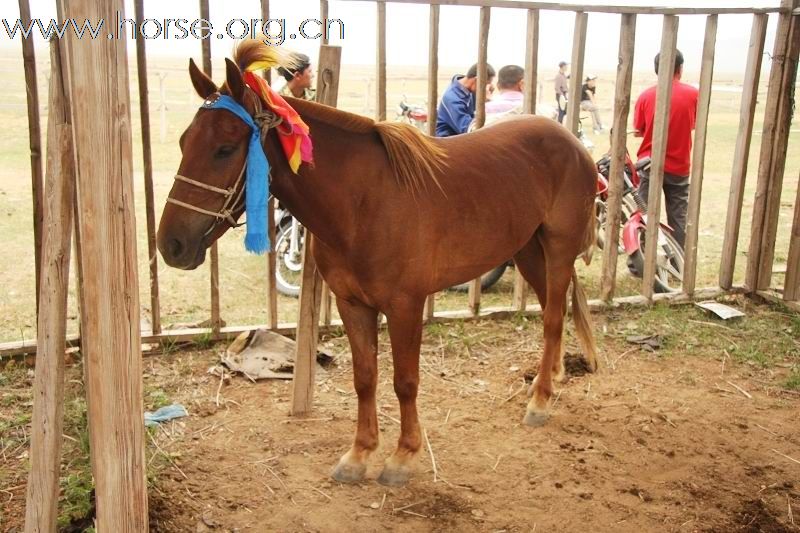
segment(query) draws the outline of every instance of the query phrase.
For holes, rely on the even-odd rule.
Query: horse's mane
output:
[[[398,182],[413,192],[420,191],[426,188],[427,180],[432,181],[441,189],[435,173],[443,167],[446,156],[446,151],[411,125],[402,123],[376,122],[372,119],[319,104],[313,104],[292,98],[290,102],[303,116],[303,112],[328,125],[351,132],[363,134],[377,133],[387,153],[391,167]],[[300,62],[294,53],[278,46],[271,46],[259,39],[246,39],[238,44],[234,52],[234,61],[244,71],[257,64],[260,68],[281,67],[293,70]]]

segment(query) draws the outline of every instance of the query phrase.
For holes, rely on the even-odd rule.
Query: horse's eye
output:
[[[233,154],[237,147],[231,146],[222,146],[215,152],[214,157],[217,159],[223,159],[228,157]]]

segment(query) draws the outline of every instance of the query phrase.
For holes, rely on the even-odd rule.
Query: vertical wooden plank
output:
[[[304,241],[302,276],[299,300],[299,311],[297,323],[295,364],[293,377],[291,415],[297,415],[309,412],[313,405],[314,386],[319,328],[319,320],[323,281],[313,257],[314,237],[307,229]],[[318,65],[317,93],[319,102],[336,107],[338,96],[338,90],[341,59],[341,47],[324,45],[320,49]]]
[[[480,8],[479,33],[478,62],[478,70],[476,94],[476,107],[475,116],[476,128],[482,128],[485,122],[485,105],[487,98],[487,94],[486,87],[489,81],[488,76],[488,39],[490,26],[491,8],[484,6]]]
[[[376,120],[381,121],[386,120],[386,6],[385,1],[381,0],[376,3],[377,9],[377,24],[376,28],[377,34],[376,47],[377,45],[376,56]]]
[[[277,200],[272,196],[270,196],[268,206],[268,236],[272,245],[271,249],[267,254],[267,281],[266,285],[267,301],[267,326],[271,329],[277,329],[279,321],[278,310],[278,297],[276,277],[277,273],[277,253],[275,250],[276,234],[275,211]]]
[[[744,287],[752,291],[768,289],[771,283],[773,260],[788,139],[793,112],[793,90],[797,68],[798,53],[800,49],[800,29],[797,17],[785,12],[779,18],[766,107],[757,185],[751,229],[751,239]],[[798,4],[798,0],[786,0],[781,5],[795,9]]]
[[[147,73],[146,39],[136,38],[138,86],[139,95],[143,158],[144,182],[148,249],[149,264],[151,317],[152,333],[158,335],[161,331],[158,272],[158,255],[156,241],[156,232],[151,135],[150,114]],[[141,27],[144,20],[144,0],[135,0],[135,18],[137,27]]]
[[[440,6],[436,4],[431,4],[429,16],[429,47],[428,70],[428,134],[435,137],[436,131],[438,92],[438,65],[439,31],[439,20]],[[435,294],[430,294],[426,300],[423,314],[424,320],[429,321],[434,318],[435,310]]]
[[[713,78],[716,38],[718,22],[718,15],[709,15],[707,18],[701,68],[698,104],[692,162],[688,210],[687,214],[685,252],[684,276],[682,288],[684,293],[690,296],[694,294],[696,279],[699,220],[704,170],[708,120]]]
[[[626,155],[627,130],[630,108],[632,75],[635,44],[636,14],[623,14],[621,21],[618,62],[615,90],[614,111],[611,144],[611,163],[609,174],[608,195],[606,204],[606,225],[604,238],[603,261],[601,283],[601,298],[608,302],[612,301],[615,291],[619,235]]]
[[[266,21],[270,19],[270,0],[260,0],[261,10],[261,15],[262,21]],[[265,78],[270,85],[272,81],[271,69],[266,69],[263,74],[264,80]],[[269,241],[274,243],[274,240]],[[272,239],[272,236],[269,237]],[[268,261],[269,263],[269,256]]]
[[[279,319],[278,310],[278,294],[276,281],[277,265],[277,253],[274,248],[276,240],[276,233],[275,212],[277,201],[274,197],[270,196],[268,203],[268,235],[269,239],[272,244],[272,248],[265,255],[267,271],[266,284],[267,305],[266,314],[266,321],[267,327],[274,330],[278,328]],[[261,12],[261,19],[265,21],[270,19],[270,0],[260,0]],[[263,72],[263,76],[270,85],[272,80],[271,69],[268,69]]]
[[[475,118],[476,128],[480,128],[484,126],[486,116],[485,109],[487,89],[487,85],[489,81],[488,74],[488,40],[490,25],[491,8],[483,5],[480,9],[479,34],[478,61],[478,70],[476,94],[476,107]],[[470,282],[468,294],[469,308],[473,315],[477,316],[480,310],[481,292],[481,276]]]
[[[798,180],[797,193],[795,203],[794,215],[787,261],[787,269],[784,282],[784,299],[787,301],[795,301],[800,300],[800,180]]]
[[[209,249],[210,285],[211,325],[213,333],[217,333],[220,331],[221,323],[220,302],[219,295],[219,255],[217,243],[215,241]],[[211,38],[201,40],[203,70],[210,78],[212,75],[211,46]],[[210,13],[209,0],[199,0],[200,6],[200,17],[206,20],[210,20]]]
[[[82,282],[82,339],[92,464],[97,504],[96,526],[99,531],[144,532],[148,530],[147,489],[145,468],[139,292],[137,271],[131,127],[127,43],[125,39],[80,40],[69,33],[64,42],[67,48],[70,95],[81,95],[70,102],[77,170],[78,220],[81,236]],[[116,20],[117,13],[124,17],[124,0],[62,0],[65,16],[77,20]]]
[[[525,73],[523,110],[526,114],[535,114],[536,110],[538,74],[539,30],[539,9],[527,9],[527,23]]]
[[[43,220],[45,231],[43,236],[41,294],[42,309],[38,316],[36,369],[33,387],[33,408],[30,449],[30,471],[28,480],[25,531],[30,532],[56,531],[57,526],[64,395],[64,357],[66,338],[66,321],[69,278],[73,205],[75,180],[70,117],[66,106],[59,40],[50,41],[51,73],[49,93],[47,140],[46,203]]]
[[[663,24],[654,125],[652,157],[648,199],[646,241],[642,293],[648,300],[652,299],[656,268],[658,237],[660,229],[661,198],[663,185],[670,108],[679,21],[676,15],[663,15]]]
[[[588,22],[588,13],[584,12],[576,12],[575,17],[572,54],[570,70],[569,97],[567,108],[567,115],[565,119],[565,124],[572,133],[577,134],[580,116],[580,110],[581,90],[583,78],[586,37]]]
[[[341,48],[325,45],[324,52],[321,49],[319,61],[320,69],[318,76],[318,81],[317,102],[336,108],[338,104],[338,91],[340,60]],[[330,288],[327,283],[322,281],[322,294],[320,316],[321,322],[326,326],[330,326],[332,322],[332,306],[333,300]]]
[[[22,50],[26,88],[31,173],[33,212],[36,303],[38,313],[39,302],[41,262],[43,201],[42,152],[38,87],[37,80],[34,41],[31,37],[30,39],[22,39]],[[22,23],[26,28],[31,22],[29,0],[19,0],[19,10]]]
[[[526,44],[524,89],[523,112],[534,115],[536,106],[538,74],[539,23],[539,9],[527,9],[527,25]],[[527,305],[528,285],[519,269],[515,269],[512,302],[512,308],[517,311],[524,311]]]
[[[320,19],[322,22],[322,32],[321,45],[328,45],[329,43],[328,27],[329,7],[328,0],[320,0]]]
[[[732,174],[720,267],[719,286],[726,290],[732,288],[741,220],[742,208],[750,149],[753,131],[755,111],[757,103],[758,91],[768,20],[768,14],[754,14],[747,59],[740,110],[739,128],[734,152]]]

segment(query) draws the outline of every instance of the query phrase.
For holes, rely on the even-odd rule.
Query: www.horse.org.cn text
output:
[[[344,22],[340,19],[327,19],[307,18],[294,25],[287,24],[287,18],[276,18],[264,19],[257,18],[243,19],[239,18],[229,20],[223,30],[217,29],[211,21],[201,18],[191,20],[184,18],[144,19],[140,25],[132,18],[126,18],[118,11],[115,23],[109,29],[104,18],[94,21],[86,19],[81,22],[72,18],[68,18],[61,22],[51,19],[46,22],[42,19],[34,18],[25,23],[20,19],[2,19],[1,36],[4,30],[6,37],[12,40],[17,38],[28,39],[38,34],[47,41],[54,37],[62,39],[71,32],[80,39],[118,39],[128,37],[150,39],[174,39],[183,40],[191,38],[199,40],[228,38],[233,39],[258,38],[263,35],[265,44],[279,46],[288,41],[301,39],[314,40],[333,37],[344,39],[345,31]]]

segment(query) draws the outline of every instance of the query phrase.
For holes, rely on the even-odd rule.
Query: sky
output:
[[[389,3],[387,7],[387,65],[426,65],[428,56],[428,5],[400,5]],[[376,6],[370,2],[330,0],[329,17],[342,20],[345,38],[332,37],[331,43],[343,46],[343,64],[371,65],[375,63]],[[477,59],[479,7],[442,6],[440,12],[440,37],[439,62],[442,67],[463,71]],[[525,10],[492,8],[489,47],[489,62],[496,68],[506,64],[524,65],[526,19]],[[589,17],[584,71],[612,71],[616,68],[620,15],[591,13]],[[752,19],[751,15],[720,15],[717,41],[715,70],[719,73],[743,73]],[[569,12],[542,11],[540,17],[539,71],[555,70],[559,60],[570,61],[574,15]],[[660,46],[661,17],[656,15],[638,16],[635,67],[638,71],[652,71],[652,61]],[[686,56],[686,72],[698,72],[705,24],[705,16],[680,16],[678,47]],[[318,0],[271,0],[272,19],[285,19],[286,34],[295,33],[303,20],[319,17]],[[214,32],[223,31],[229,20],[238,19],[260,18],[260,0],[210,0]],[[198,0],[174,0],[157,2],[145,0],[145,17],[159,20],[183,18],[192,21],[199,18]],[[148,54],[179,57],[200,57],[200,41],[191,38],[180,40],[173,36],[167,39],[162,38],[147,40]],[[675,7],[773,7],[779,0],[698,0],[671,0],[666,4]],[[43,19],[45,24],[55,15],[55,0],[30,0],[32,17]],[[316,58],[319,41],[299,38],[284,44]],[[4,0],[0,6],[0,17],[12,25],[19,16],[17,2]],[[230,55],[234,40],[212,38],[212,55],[219,57]],[[0,20],[0,48],[20,49],[20,38],[10,40]],[[585,4],[654,5],[648,0],[618,0],[602,2],[592,0]],[[767,38],[767,51],[771,51],[777,16],[771,15]],[[133,1],[126,0],[126,17],[133,18]],[[307,34],[316,34],[316,24],[305,26]],[[279,24],[275,22],[269,27],[272,33],[279,34]],[[155,33],[158,27],[151,22],[150,29]],[[238,22],[233,31],[241,32]]]

